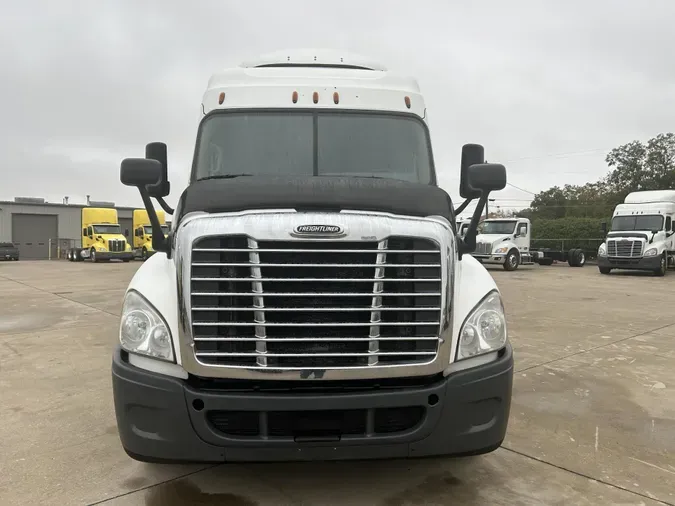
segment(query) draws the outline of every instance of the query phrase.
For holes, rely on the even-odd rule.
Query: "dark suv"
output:
[[[19,250],[15,247],[13,243],[9,242],[0,242],[0,260],[14,260],[19,261]]]

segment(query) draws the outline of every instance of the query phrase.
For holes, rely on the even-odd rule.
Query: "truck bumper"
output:
[[[478,260],[482,263],[487,264],[497,264],[504,265],[506,258],[506,254],[502,254],[480,255],[472,254],[473,257]]]
[[[97,251],[96,256],[98,260],[110,260],[114,259],[125,260],[133,260],[134,256],[133,251],[125,252],[114,252],[100,251],[102,252]]]
[[[658,270],[660,266],[661,256],[657,256],[637,258],[625,258],[607,257],[597,256],[597,264],[599,268],[624,269],[631,270],[654,271]]]
[[[339,460],[417,457],[437,455],[472,455],[490,452],[499,447],[505,436],[510,411],[513,371],[512,347],[508,345],[494,362],[434,379],[421,386],[390,388],[356,388],[333,391],[290,392],[286,389],[267,392],[217,386],[199,388],[189,381],[158,374],[129,365],[125,353],[117,347],[112,362],[113,393],[119,436],[125,450],[133,459],[152,462],[290,461],[299,460]],[[312,387],[319,388],[318,382],[311,382]]]

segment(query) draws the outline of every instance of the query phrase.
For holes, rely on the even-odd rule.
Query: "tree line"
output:
[[[536,194],[528,208],[512,213],[516,216],[531,218],[533,224],[533,237],[538,238],[594,238],[599,236],[601,222],[610,220],[614,207],[623,201],[627,194],[634,191],[643,190],[675,189],[675,133],[662,133],[644,142],[638,140],[619,146],[608,153],[605,160],[610,170],[601,180],[580,185],[555,186]]]

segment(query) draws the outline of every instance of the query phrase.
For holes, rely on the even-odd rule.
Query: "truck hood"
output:
[[[492,244],[498,241],[509,240],[511,239],[511,236],[507,234],[481,234],[476,237],[476,241],[482,243]]]
[[[120,234],[98,234],[93,236],[95,240],[99,238],[99,237],[106,243],[110,240],[121,240],[126,241],[126,237],[124,235]]]

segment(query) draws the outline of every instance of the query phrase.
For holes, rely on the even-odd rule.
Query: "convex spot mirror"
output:
[[[473,165],[483,164],[485,162],[484,147],[478,144],[467,144],[462,147],[460,178],[460,196],[465,199],[473,199],[481,197],[481,192],[471,188],[469,184],[469,168]]]
[[[147,186],[147,190],[150,197],[161,198],[168,196],[170,192],[170,184],[168,180],[168,166],[167,147],[165,143],[159,142],[154,142],[146,145],[145,154],[146,159],[158,161],[161,165],[161,169],[160,176],[156,182]]]

